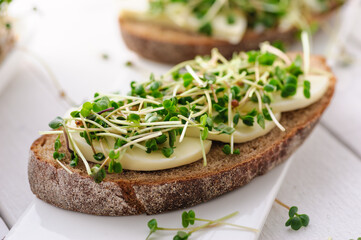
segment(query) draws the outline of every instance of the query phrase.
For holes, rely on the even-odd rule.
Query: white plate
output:
[[[100,239],[145,239],[149,231],[147,227],[147,223],[151,218],[156,218],[158,222],[158,226],[165,227],[181,227],[181,215],[184,210],[180,210],[162,214],[150,216],[146,215],[115,217],[95,216],[79,213],[64,210],[45,203],[41,200],[35,199],[24,214],[7,235],[6,240],[32,240],[47,239],[56,240],[75,239],[79,240]],[[226,222],[228,222],[254,228],[261,230],[276,196],[277,192],[292,161],[291,157],[287,162],[282,164],[263,176],[257,177],[250,183],[243,187],[206,203],[201,204],[185,210],[193,209],[199,218],[214,219],[220,218],[237,210],[240,213]],[[223,239],[232,239],[253,240],[257,239],[259,234],[228,227],[222,226],[214,228],[200,231],[193,234],[190,239],[208,240]],[[168,232],[155,233],[150,239],[172,239],[176,232]]]

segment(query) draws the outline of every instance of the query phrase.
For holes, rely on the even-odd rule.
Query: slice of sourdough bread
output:
[[[189,32],[174,28],[139,20],[131,17],[127,15],[126,17],[119,16],[120,29],[123,39],[128,48],[145,58],[160,62],[169,63],[177,63],[191,59],[198,55],[205,55],[209,54],[213,48],[218,48],[221,54],[229,59],[235,51],[246,51],[254,49],[258,49],[260,43],[267,41],[271,42],[278,41],[282,41],[286,43],[290,43],[295,40],[295,37],[298,30],[292,27],[290,30],[281,32],[274,28],[258,33],[250,29],[246,31],[240,43],[236,44],[232,44],[226,41],[217,39],[194,33]],[[329,18],[341,4],[336,4],[327,12],[316,16],[309,22],[322,22]]]
[[[240,149],[240,155],[225,155],[222,151],[223,143],[214,142],[210,151],[207,155],[208,165],[204,167],[201,160],[181,167],[165,170],[148,172],[132,171],[125,171],[120,174],[108,174],[103,183],[97,184],[88,176],[82,163],[77,168],[70,168],[74,174],[67,173],[53,158],[55,135],[42,136],[33,143],[31,147],[28,171],[31,190],[39,198],[53,205],[69,210],[98,215],[130,215],[146,213],[151,214],[188,207],[204,202],[245,185],[257,176],[264,174],[288,158],[301,144],[310,133],[331,100],[334,90],[335,78],[331,76],[329,88],[323,97],[317,102],[306,108],[282,114],[281,124],[287,129],[282,133],[277,127],[266,135],[242,144],[235,144],[235,148]],[[311,60],[311,65],[325,70],[331,73],[323,58],[314,56]],[[66,152],[64,138],[61,138],[62,144],[61,152]],[[69,164],[69,153],[63,163]]]

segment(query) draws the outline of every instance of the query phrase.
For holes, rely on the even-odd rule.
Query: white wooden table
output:
[[[20,37],[20,44],[17,50],[17,69],[6,87],[0,94],[0,216],[6,224],[0,220],[0,240],[7,233],[7,227],[12,227],[34,197],[31,192],[27,181],[27,164],[29,147],[33,140],[38,137],[38,131],[47,129],[47,123],[55,116],[64,113],[69,106],[59,95],[43,66],[36,61],[34,57],[24,52],[24,48],[31,51],[46,61],[67,93],[78,103],[90,96],[97,91],[111,91],[124,89],[130,80],[141,80],[156,66],[165,69],[169,68],[139,58],[133,54],[128,52],[122,43],[117,28],[116,17],[119,7],[124,1],[100,1],[80,0],[76,1],[16,0],[12,10],[17,15],[31,23]],[[301,148],[295,153],[295,160],[278,195],[279,199],[290,205],[297,205],[300,212],[309,214],[311,221],[308,227],[296,232],[284,227],[284,223],[287,219],[287,211],[278,205],[274,205],[266,222],[260,240],[277,239],[356,239],[361,236],[361,71],[361,29],[360,24],[361,16],[356,16],[359,18],[345,24],[353,29],[352,34],[345,34],[341,39],[345,44],[346,48],[356,59],[352,64],[346,67],[334,64],[334,71],[338,79],[338,84],[333,102],[322,119],[320,124]],[[327,43],[330,35],[323,33],[316,35],[314,51],[319,52],[327,52]],[[128,59],[135,63],[134,68],[127,68],[124,64]],[[335,18],[331,26],[335,30],[339,19]],[[109,59],[105,60],[100,56],[104,53],[109,54]],[[35,14],[31,9],[35,6],[39,9]]]

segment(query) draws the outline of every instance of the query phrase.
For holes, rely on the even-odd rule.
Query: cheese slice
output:
[[[260,127],[257,123],[256,118],[253,126],[248,126],[244,124],[243,124],[241,120],[240,121],[235,128],[236,131],[233,134],[234,143],[241,143],[249,141],[265,135],[275,127],[275,123],[272,121],[265,121],[265,128]],[[228,143],[230,142],[230,135],[226,134],[212,134],[210,132],[207,139],[212,140]],[[189,127],[186,132],[186,136],[193,137],[199,137],[200,132],[198,128],[190,127]],[[281,117],[281,113],[276,113],[275,116],[279,121]]]
[[[120,15],[124,18],[133,19],[140,21],[148,22],[162,25],[192,32],[198,33],[199,28],[204,24],[201,19],[197,18],[190,10],[190,9],[184,6],[184,4],[174,4],[176,3],[168,5],[164,13],[165,14],[153,15],[147,12],[140,12],[128,10],[123,10]],[[235,12],[233,16],[234,16],[234,23],[229,24],[227,20],[227,15],[221,13],[216,15],[210,22],[212,26],[212,37],[222,40],[228,41],[233,44],[236,44],[240,42],[247,28],[247,20],[245,16],[239,12]]]
[[[123,156],[118,160],[122,165],[123,169],[142,171],[149,171],[167,169],[189,164],[202,159],[202,149],[199,137],[197,138],[185,137],[181,143],[177,142],[175,146],[174,153],[168,158],[164,156],[160,150],[148,154],[144,150],[134,146],[132,149],[128,148]],[[79,149],[88,161],[101,164],[104,161],[98,161],[94,159],[93,152],[91,148],[82,137],[80,137],[79,133],[70,133]],[[110,150],[112,150],[114,145],[114,138],[105,137],[107,138],[102,142],[104,151],[107,157]],[[204,144],[205,152],[208,153],[213,142],[205,139]],[[93,145],[97,153],[98,152],[103,152],[99,141],[93,141]],[[164,146],[167,147],[166,143]]]
[[[310,91],[310,98],[308,99],[304,96],[303,91],[303,83],[302,85],[303,80],[301,77],[299,80],[300,86],[298,87],[297,92],[294,96],[291,96],[286,98],[282,98],[280,94],[278,93],[273,94],[272,99],[270,106],[274,112],[284,112],[291,111],[299,109],[304,108],[318,101],[324,95],[328,88],[329,84],[329,76],[313,75],[306,76],[306,80],[310,81],[311,86]],[[248,102],[241,110],[248,111],[258,107],[258,104],[252,102]]]

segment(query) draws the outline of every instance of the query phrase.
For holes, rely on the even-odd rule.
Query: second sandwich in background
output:
[[[150,0],[148,11],[144,12],[125,10],[121,12],[119,19],[122,36],[128,48],[145,58],[166,63],[176,63],[193,58],[197,55],[209,55],[212,48],[217,48],[225,57],[230,58],[235,51],[257,49],[260,43],[264,41],[273,41],[291,42],[295,39],[296,33],[301,29],[311,30],[318,23],[324,21],[341,6],[344,0],[300,0],[296,1],[284,0],[275,1],[261,0],[254,1],[244,0],[179,0],[175,1],[161,0]]]

